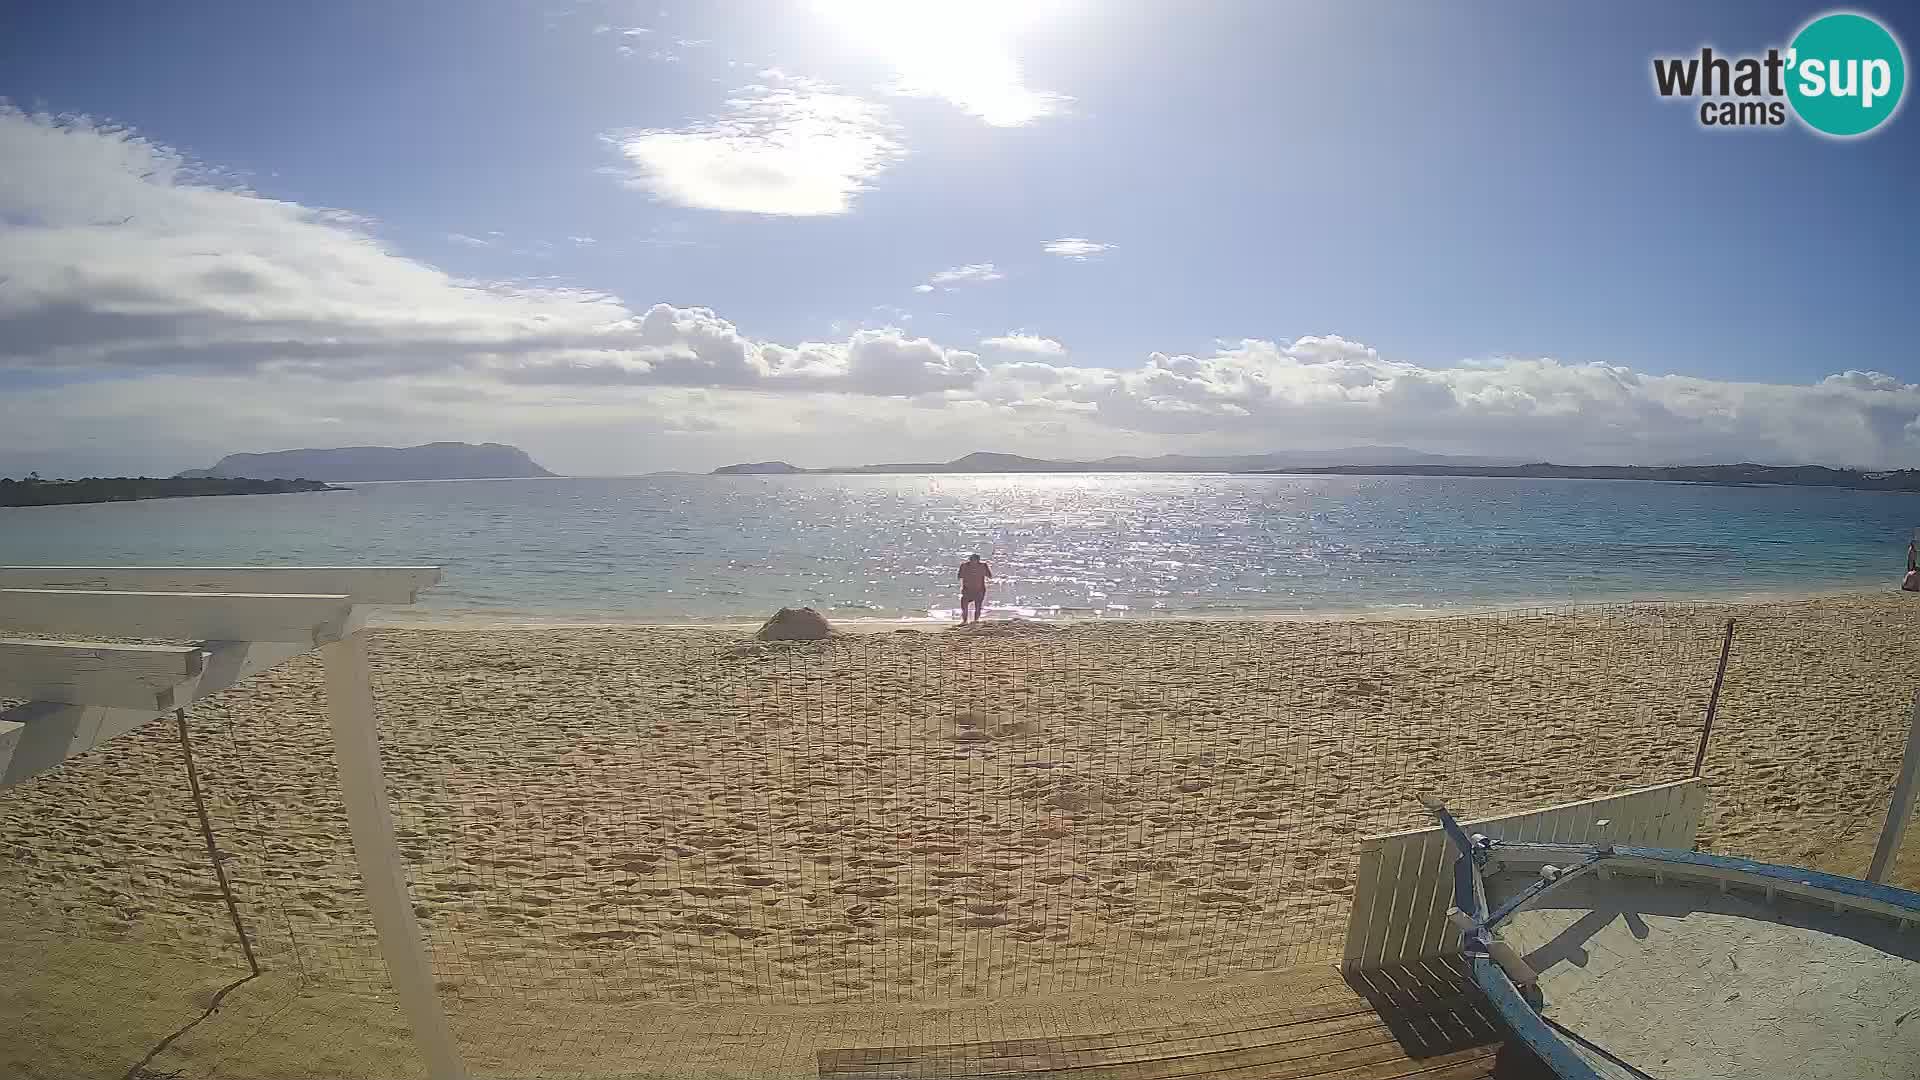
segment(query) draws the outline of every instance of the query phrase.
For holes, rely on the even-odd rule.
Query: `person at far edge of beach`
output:
[[[1920,592],[1920,554],[1916,550],[1916,540],[1910,540],[1907,552],[1907,570],[1901,586],[1902,591]]]
[[[982,617],[982,610],[988,582],[993,576],[990,564],[984,562],[979,554],[974,553],[959,568],[958,577],[962,584],[961,597],[961,626],[968,623],[968,604],[973,606],[973,621],[977,623]]]

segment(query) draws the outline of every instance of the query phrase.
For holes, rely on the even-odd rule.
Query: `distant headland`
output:
[[[1749,463],[1688,466],[1563,466],[1546,462],[1512,466],[1399,465],[1350,465],[1264,470],[1260,472],[1333,475],[1369,475],[1624,480],[1733,486],[1764,485],[1890,491],[1920,491],[1920,470],[1870,471],[1832,468],[1818,465],[1772,466]]]
[[[152,499],[228,495],[272,494],[344,490],[322,482],[305,479],[168,478],[140,477],[92,477],[70,480],[46,480],[30,477],[24,480],[0,479],[0,507],[13,507],[132,501]]]
[[[1920,470],[1873,471],[1812,465],[1776,466],[1751,463],[1677,466],[1573,466],[1430,454],[1403,447],[1360,447],[1325,451],[1280,451],[1257,455],[1112,457],[1091,461],[1053,460],[979,451],[944,463],[901,463],[805,469],[780,460],[735,464],[713,470],[713,475],[737,475],[1106,472],[1213,472],[1254,474],[1361,475],[1622,480],[1719,485],[1766,485],[1892,491],[1920,491]]]
[[[496,443],[437,442],[404,448],[365,446],[324,449],[302,449],[227,455],[209,469],[186,470],[175,475],[179,478],[311,479],[337,482],[555,477],[516,446]]]
[[[1088,461],[1043,459],[1003,453],[977,452],[943,463],[895,463],[805,469],[783,461],[734,464],[712,470],[719,475],[1083,472],[1250,472],[1258,470],[1355,463],[1408,465],[1437,464],[1464,466],[1511,464],[1509,460],[1433,454],[1398,446],[1368,446],[1318,451],[1284,451],[1235,455],[1196,455],[1170,454],[1153,457],[1117,456]]]

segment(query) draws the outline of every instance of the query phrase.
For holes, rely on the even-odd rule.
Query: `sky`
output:
[[[979,449],[1060,457],[1383,446],[1576,463],[1814,462],[1879,468],[1920,466],[1920,216],[1915,209],[1920,121],[1905,108],[1869,137],[1836,141],[1802,127],[1716,131],[1652,88],[1651,57],[1783,48],[1820,4],[1618,5],[869,0],[131,5],[76,2],[0,8],[0,476],[169,473],[240,451],[452,440],[512,442],[566,474],[623,474],[779,458],[810,466],[951,457]],[[1910,10],[1866,10],[1906,42],[1920,30]]]

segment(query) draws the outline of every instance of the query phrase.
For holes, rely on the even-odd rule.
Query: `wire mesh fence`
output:
[[[1020,997],[1278,967],[1333,956],[1344,926],[1359,836],[1421,823],[1415,793],[1439,793],[1468,814],[1584,797],[1687,775],[1721,643],[1713,611],[1639,606],[1385,623],[1156,624],[1064,630],[1010,623],[964,634],[893,634],[746,646],[722,636],[692,634],[644,661],[618,639],[559,678],[538,661],[499,656],[533,682],[504,695],[482,680],[450,707],[389,720],[389,751],[421,784],[394,787],[403,830],[429,840],[413,879],[440,973],[469,995],[786,1002]]]
[[[1717,721],[1703,767],[1711,789],[1699,839],[1701,849],[1858,874],[1865,862],[1851,855],[1860,845],[1871,847],[1883,824],[1920,685],[1920,642],[1910,613],[1899,607],[1854,609],[1843,616],[1786,605],[1734,611],[1735,634]]]
[[[10,1035],[0,1042],[0,1074],[27,1077],[119,1076],[190,1019],[206,1011],[222,991],[251,973],[214,875],[199,827],[175,726],[153,723],[30,783],[0,792],[0,894],[6,897],[4,929],[0,931],[0,1011]]]
[[[24,783],[0,789],[0,891],[10,905],[0,946],[0,982],[9,988],[0,1015],[20,1037],[6,1041],[0,1073],[25,1077],[166,1077],[178,1069],[146,1069],[145,1061],[191,1031],[204,1051],[242,1055],[279,1039],[271,1019],[309,991],[350,990],[371,1002],[343,1015],[391,1017],[391,993],[353,856],[336,774],[317,658],[303,658],[190,709],[188,737],[211,830],[245,936],[267,977],[249,981],[250,967],[203,837],[175,717],[160,718]],[[201,1026],[219,1007],[227,1024]]]
[[[684,1003],[707,1007],[985,1002],[1128,991],[1333,958],[1347,919],[1360,836],[1426,824],[1414,796],[1435,793],[1464,815],[1494,814],[1684,777],[1691,773],[1728,618],[1737,626],[1705,770],[1713,788],[1700,844],[1711,850],[1808,863],[1835,837],[1877,833],[1920,674],[1900,609],[1885,604],[1630,604],[1393,621],[1027,624],[758,644],[720,630],[387,631],[374,640],[373,659],[390,804],[441,994],[476,1055],[530,1065],[505,1017]],[[37,966],[108,1001],[139,987],[179,996],[184,1009],[245,968],[200,842],[172,729],[154,724],[0,795],[0,885],[14,901],[7,967]],[[261,964],[321,993],[390,993],[340,803],[317,661],[303,658],[194,709],[193,742],[220,852]],[[163,956],[135,971],[53,954],[77,943],[102,956]]]

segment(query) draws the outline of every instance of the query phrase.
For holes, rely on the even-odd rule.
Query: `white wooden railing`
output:
[[[1441,828],[1435,827],[1362,838],[1353,907],[1350,916],[1342,966],[1351,971],[1413,963],[1459,952],[1459,934],[1445,914],[1453,902],[1453,865],[1458,853]],[[1704,805],[1705,781],[1689,779],[1586,800],[1461,823],[1471,831],[1514,842],[1598,843],[1691,849]]]

